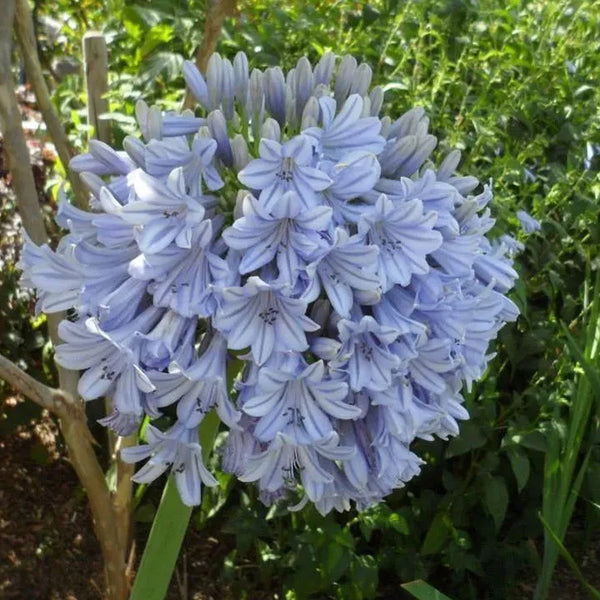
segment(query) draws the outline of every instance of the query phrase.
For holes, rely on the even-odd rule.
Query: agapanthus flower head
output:
[[[468,417],[460,391],[482,375],[490,358],[487,348],[505,322],[516,319],[519,311],[506,296],[517,276],[511,258],[522,246],[510,236],[487,239],[494,222],[490,215],[491,187],[456,172],[461,153],[452,150],[436,170],[428,159],[436,145],[423,109],[415,107],[396,119],[381,115],[383,88],[371,87],[372,69],[347,55],[339,61],[329,52],[313,67],[304,56],[287,75],[280,68],[250,69],[247,57],[239,52],[232,61],[216,54],[209,60],[206,78],[189,62],[184,63],[183,75],[198,104],[194,112],[165,113],[140,101],[136,107],[141,136],[125,138],[123,151],[95,142],[70,164],[90,190],[90,212],[80,211],[62,199],[57,221],[67,232],[55,251],[27,242],[22,262],[27,283],[39,289],[39,308],[47,312],[74,309],[62,324],[56,358],[62,366],[83,371],[78,389],[85,400],[107,395],[113,398],[114,412],[101,421],[122,436],[137,430],[145,420],[171,421],[168,427],[145,426],[145,444],[124,451],[125,461],[148,460],[134,478],[144,483],[172,470],[184,503],[199,504],[202,485],[217,484],[203,460],[197,427],[214,410],[228,430],[221,466],[244,482],[256,482],[265,501],[286,498],[298,507],[310,500],[322,512],[369,507],[418,474],[422,462],[410,448],[414,440],[457,435],[459,421]],[[538,228],[531,216],[518,214],[526,229]]]

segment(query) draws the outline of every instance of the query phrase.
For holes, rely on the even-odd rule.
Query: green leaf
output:
[[[183,56],[172,52],[164,51],[153,54],[145,61],[144,66],[140,73],[141,82],[147,83],[155,79],[162,74],[169,80],[173,80],[180,74],[183,61]]]
[[[400,585],[400,586],[418,600],[451,600],[450,598],[439,591],[429,584],[422,580],[417,580]]]
[[[588,378],[592,388],[591,391],[594,396],[600,397],[600,371],[594,367],[594,366],[585,356],[565,325],[561,322],[562,329],[566,336],[569,347],[571,351],[583,369],[587,378]]]
[[[160,24],[152,27],[147,33],[145,37],[144,42],[140,50],[141,54],[145,57],[161,44],[169,42],[174,35],[173,29],[170,25]]]
[[[513,434],[508,441],[513,444],[519,445],[532,450],[543,452],[547,452],[548,448],[548,444],[546,438],[542,432],[538,430],[534,430],[532,431]]]
[[[482,447],[487,441],[481,427],[473,421],[468,421],[461,425],[461,430],[460,435],[452,439],[448,445],[446,452],[446,457],[449,458],[463,454],[475,449]]]
[[[590,594],[591,597],[597,600],[600,600],[600,591],[587,582],[581,570],[572,556],[544,518],[540,512],[538,516],[543,525],[553,542],[558,548],[560,553],[563,557],[574,573]]]
[[[390,527],[396,532],[407,536],[410,532],[406,519],[397,513],[392,513],[389,517],[388,522]]]
[[[434,554],[440,551],[450,532],[450,528],[447,522],[448,518],[446,512],[439,512],[435,516],[427,533],[421,549],[421,554],[424,555]]]
[[[484,502],[487,509],[491,515],[495,524],[496,530],[499,530],[504,520],[509,501],[509,497],[505,481],[500,477],[493,477],[486,482],[484,492]]]
[[[166,485],[160,503],[131,593],[130,600],[164,600],[176,563],[191,514],[192,508],[184,505],[179,497],[174,478],[170,476]]]
[[[373,556],[367,555],[358,555],[353,558],[351,568],[351,579],[360,589],[364,597],[370,598],[376,595],[378,583],[378,565],[376,560]]]
[[[350,550],[346,547],[333,542],[328,545],[324,563],[323,562],[322,571],[324,576],[328,582],[334,582],[340,579],[348,569],[350,565]]]
[[[515,478],[517,482],[518,491],[521,492],[528,480],[530,475],[530,461],[526,454],[518,448],[510,448],[508,451],[508,455]]]

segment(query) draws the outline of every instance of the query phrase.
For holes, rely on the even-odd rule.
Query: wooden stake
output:
[[[108,90],[108,57],[105,36],[99,32],[87,32],[83,38],[83,49],[87,95],[88,123],[93,129],[89,136],[109,144],[111,140],[110,121],[98,117],[103,113],[107,113],[109,109],[108,100],[104,97]]]

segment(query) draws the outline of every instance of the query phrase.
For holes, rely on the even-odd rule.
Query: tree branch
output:
[[[37,103],[63,166],[73,189],[77,206],[84,209],[88,208],[89,196],[79,179],[78,175],[69,169],[69,162],[72,155],[71,147],[68,138],[60,120],[53,107],[38,55],[36,41],[34,33],[32,15],[29,7],[28,0],[15,0],[16,7],[14,21],[15,32],[20,51],[24,61],[27,78],[32,87],[36,97]]]
[[[61,408],[65,402],[73,404],[73,400],[67,392],[49,387],[38,381],[4,356],[0,355],[0,378],[4,380],[8,383],[16,390],[42,407],[58,415],[62,412]]]
[[[227,17],[235,16],[236,12],[236,0],[207,0],[208,8],[205,22],[203,38],[197,50],[195,62],[199,70],[204,74],[210,57],[216,49],[218,39],[224,22]],[[184,110],[195,107],[195,101],[188,87],[185,96],[183,106]]]

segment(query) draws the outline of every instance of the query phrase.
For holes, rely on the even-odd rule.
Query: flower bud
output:
[[[382,106],[384,97],[384,93],[381,86],[375,86],[371,91],[369,96],[371,103],[371,116],[378,116]]]
[[[236,171],[240,171],[248,164],[250,160],[248,148],[246,141],[242,135],[236,134],[231,142],[231,146],[233,158],[233,165]]]
[[[306,57],[301,57],[296,65],[295,80],[295,87],[296,115],[298,116],[302,115],[306,103],[311,96],[314,88],[312,69],[310,63]]]
[[[232,120],[234,115],[234,70],[231,62],[227,59],[223,59],[222,64],[221,100],[222,109],[227,121]]]
[[[209,105],[208,88],[204,78],[196,66],[192,61],[186,60],[183,64],[183,75],[187,85],[194,97],[205,108]]]
[[[456,171],[461,159],[461,152],[457,149],[452,149],[443,160],[440,166],[437,171],[437,179],[440,181],[447,181]]]
[[[244,205],[247,198],[251,198],[252,196],[248,190],[241,189],[237,192],[235,204],[233,214],[234,219],[238,219],[244,217]]]
[[[227,129],[227,124],[223,114],[220,110],[214,110],[207,116],[207,122],[211,135],[217,142],[217,150],[216,155],[228,166],[232,166],[233,162],[233,158]]]
[[[342,59],[336,75],[336,78],[334,92],[335,99],[339,106],[345,101],[349,94],[357,69],[357,61],[352,55],[345,55]]]
[[[319,114],[319,106],[317,98],[311,96],[306,103],[302,115],[301,126],[301,130],[317,126],[318,122]]]
[[[381,125],[380,135],[384,137],[385,139],[389,139],[390,135],[391,127],[392,126],[391,119],[391,118],[387,115],[380,119]]]
[[[281,138],[281,130],[278,122],[271,118],[267,118],[264,123],[261,130],[261,137],[270,139],[279,142]]]
[[[426,135],[421,137],[416,136],[416,146],[414,150],[411,154],[401,165],[395,172],[395,177],[404,176],[408,177],[414,174],[421,166],[437,145],[437,138],[432,135]]]
[[[247,104],[248,98],[249,73],[248,60],[244,52],[238,52],[235,57],[233,62],[234,76],[234,92],[235,98],[239,105],[245,109]]]
[[[275,118],[282,127],[285,123],[285,80],[282,70],[278,67],[266,69],[265,76],[265,98],[266,108],[273,118]]]
[[[161,139],[162,117],[160,110],[155,106],[151,108],[148,107],[147,103],[140,99],[136,104],[135,110],[136,116],[140,129],[145,140],[148,141],[152,139]]]
[[[296,104],[293,89],[293,87],[286,84],[285,91],[285,109],[286,121],[294,130],[298,125],[296,111]]]
[[[390,129],[389,137],[395,137],[399,138],[416,133],[416,128],[419,122],[424,116],[425,112],[422,107],[416,107],[409,110],[393,123]]]
[[[222,57],[217,53],[213,53],[208,61],[207,70],[207,82],[209,101],[208,110],[214,110],[219,106],[221,101],[222,88],[223,72]]]
[[[363,63],[357,69],[353,79],[350,94],[354,94],[355,93],[364,96],[367,94],[372,78],[372,70],[369,64]]]
[[[261,116],[264,109],[264,75],[259,69],[253,69],[249,82],[249,95],[248,99],[250,103],[249,112],[252,115],[257,115]]]
[[[100,191],[106,184],[102,178],[95,174],[91,172],[84,171],[79,174],[79,178],[84,185],[96,199],[100,197]]]
[[[371,112],[371,101],[369,96],[364,96],[363,99],[363,106],[361,114],[361,118],[365,118],[370,116]]]
[[[132,136],[126,136],[123,142],[123,148],[127,153],[134,161],[138,166],[145,167],[145,145],[139,139]]]
[[[333,52],[327,52],[320,59],[314,70],[314,85],[322,84],[329,86],[335,66],[336,57]]]

